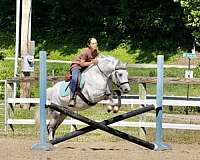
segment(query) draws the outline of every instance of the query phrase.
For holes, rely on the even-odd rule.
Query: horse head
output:
[[[111,77],[111,78],[114,84],[116,84],[119,89],[120,89],[122,93],[128,93],[130,90],[130,88],[128,80],[127,64],[121,62],[120,60],[110,56],[106,57],[106,56],[99,59],[99,65],[98,63],[99,68],[103,74],[104,74],[108,77],[112,76]]]
[[[114,102],[111,96],[110,99],[110,105],[108,105],[108,109],[107,110],[108,112],[112,111],[115,113],[117,113],[118,112],[121,105],[121,93],[128,93],[130,90],[130,88],[128,80],[127,64],[121,62],[120,60],[113,57],[105,57],[99,61],[99,68],[104,68],[102,71],[102,73],[107,74],[106,76],[108,77],[108,75],[110,80],[109,83],[110,88],[112,91],[112,84],[115,84],[119,90],[114,90],[116,93],[118,97],[118,101],[117,106]]]
[[[121,92],[126,93],[127,93],[131,90],[130,89],[128,78],[127,64],[123,63],[119,60],[117,60],[117,62],[115,66],[115,70],[112,73],[112,77],[113,81],[121,91]]]

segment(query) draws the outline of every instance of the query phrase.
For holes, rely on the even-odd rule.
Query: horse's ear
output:
[[[116,59],[115,63],[115,67],[116,69],[120,67],[121,63],[122,62],[118,59]]]
[[[126,63],[128,62],[124,63],[124,67],[127,68],[128,63]]]
[[[121,68],[127,68],[127,63],[123,63],[119,60],[117,60],[116,67],[116,69]]]
[[[121,65],[121,61],[118,59],[116,59],[116,63],[115,61],[116,66],[120,66]]]
[[[122,63],[121,66],[122,68],[126,69],[127,67],[127,63]]]

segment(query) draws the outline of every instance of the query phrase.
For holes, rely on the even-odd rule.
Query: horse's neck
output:
[[[91,67],[91,68],[86,71],[88,72],[82,73],[85,75],[86,79],[86,83],[95,87],[94,89],[98,88],[99,89],[104,89],[107,84],[108,79],[109,75],[107,75],[103,72],[100,70],[99,69],[97,66],[95,66]]]
[[[105,99],[105,95],[110,93],[108,83],[109,76],[108,78],[109,75],[104,74],[106,73],[102,73],[97,66],[94,66],[87,70],[88,71],[82,74],[84,74],[86,79],[85,84],[85,85],[82,91],[83,93],[88,99],[89,100],[93,102],[97,102],[102,100]]]

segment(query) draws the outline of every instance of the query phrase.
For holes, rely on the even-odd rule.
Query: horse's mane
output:
[[[106,55],[100,55],[96,58],[101,59],[112,60],[116,60],[118,59],[112,56]]]
[[[110,63],[108,62],[116,63],[120,60],[112,56],[99,55],[97,58],[98,60],[104,63]],[[96,65],[91,64],[93,65],[88,66],[83,72],[83,73],[87,72],[90,68],[94,67]]]

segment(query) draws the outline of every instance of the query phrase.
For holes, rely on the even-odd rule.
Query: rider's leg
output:
[[[72,94],[71,96],[70,94],[70,97],[69,106],[72,107],[75,105],[76,92],[78,79],[80,73],[80,69],[77,67],[78,68],[74,68],[71,70],[72,74],[72,78],[70,83],[70,87]]]

